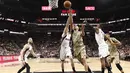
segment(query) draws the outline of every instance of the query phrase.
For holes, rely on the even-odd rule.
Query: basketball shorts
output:
[[[65,60],[68,56],[68,58],[72,58],[72,54],[71,49],[72,48],[68,47],[61,46],[60,53],[60,59],[63,60]]]
[[[87,50],[83,49],[79,52],[79,54],[75,56],[80,62],[82,58],[86,58],[87,54],[86,56],[86,51]]]
[[[106,57],[110,54],[109,51],[108,46],[106,45],[102,46],[99,46],[98,51],[99,49],[99,57],[102,58]]]
[[[119,52],[116,52],[112,54],[111,53],[108,59],[109,62],[112,62],[114,59],[115,61],[114,60],[115,64],[120,63],[120,59]],[[113,60],[112,61],[112,59],[113,59]]]
[[[24,57],[24,59],[21,59],[21,56],[19,56],[18,59],[21,63],[22,61],[22,60],[26,62],[27,64],[28,62],[28,61],[27,57]]]

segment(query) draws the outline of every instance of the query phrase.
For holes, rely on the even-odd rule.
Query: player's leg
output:
[[[17,73],[21,73],[25,68],[25,65],[23,65],[22,68],[19,69]]]
[[[112,63],[108,62],[107,58],[109,58],[109,56],[105,57],[105,63],[107,70],[108,68],[108,73],[112,73],[111,68],[111,64]]]
[[[104,46],[99,46],[98,50],[99,48],[99,54],[101,66],[101,73],[104,73],[105,71],[105,54],[107,56],[105,52],[106,52],[106,48],[105,50]]]
[[[66,49],[66,57],[70,59],[71,65],[73,72],[76,72],[73,59],[71,49],[72,48],[68,47]]]
[[[91,73],[92,73],[92,72],[88,65],[86,61],[86,52],[87,51],[83,50],[78,54],[77,58],[79,61],[84,67],[86,73],[89,73],[87,72]]]
[[[26,73],[30,73],[30,67],[27,62],[26,64],[25,62],[26,72]]]
[[[100,58],[101,66],[101,73],[104,73],[105,71],[105,58],[101,57],[103,58]]]
[[[117,53],[119,52],[115,53],[115,61],[116,67],[122,72],[120,73],[124,73],[123,69],[120,64],[119,53]]]
[[[107,46],[103,46],[99,47],[99,54],[101,59],[100,62],[101,60],[102,73],[104,73],[105,69],[105,66],[108,70],[108,73],[112,73],[110,65],[108,61],[107,60],[108,57],[110,53],[109,52],[108,46],[106,45]]]
[[[61,64],[62,72],[64,73],[64,65],[65,61],[63,60],[61,60]]]
[[[22,61],[21,60],[22,66],[18,71],[17,73],[21,73],[26,67],[25,63],[26,62]]]
[[[71,65],[73,72],[76,72],[74,63],[73,58],[70,58]]]
[[[65,47],[61,46],[60,53],[61,66],[62,72],[64,73],[64,69],[65,57]]]
[[[112,70],[111,62],[112,63],[114,59],[114,57],[110,55],[110,57],[109,55],[106,59],[109,65],[111,70]]]

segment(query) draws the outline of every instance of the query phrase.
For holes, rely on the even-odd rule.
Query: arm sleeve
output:
[[[67,20],[66,25],[63,32],[64,33],[66,34],[69,30],[69,26],[72,22],[72,19],[70,15]]]

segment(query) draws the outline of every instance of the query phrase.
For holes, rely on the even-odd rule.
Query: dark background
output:
[[[41,6],[48,6],[48,0],[0,0],[0,12],[1,16],[0,17],[6,18],[10,18],[15,19],[21,21],[26,21],[26,23],[14,22],[6,21],[3,19],[2,21],[0,18],[0,29],[2,30],[7,29],[10,31],[18,31],[22,32],[26,31],[31,33],[32,32],[42,33],[43,32],[62,32],[64,25],[63,26],[59,25],[61,26],[37,26],[36,24],[49,23],[53,24],[54,23],[65,23],[67,19],[67,17],[60,16],[61,10],[65,9],[63,6],[63,2],[66,0],[59,0],[59,7],[56,9],[51,10],[53,11],[43,11],[41,10]],[[130,17],[130,0],[70,0],[72,3],[72,9],[76,10],[78,16],[74,17],[74,23],[80,23],[84,22],[79,19],[81,18],[96,18],[92,21],[87,21],[93,23],[97,23],[108,22],[106,21],[121,19]],[[105,29],[107,30],[105,31],[118,31],[125,30],[130,27],[129,22],[130,21],[126,21],[124,22],[120,22],[111,24],[107,24],[102,27]],[[95,6],[96,10],[94,11],[85,11],[85,6]],[[57,18],[57,20],[55,21],[46,21],[42,20],[42,22],[38,22],[43,18]],[[87,25],[85,31],[91,31]],[[98,21],[95,19],[99,19]],[[35,24],[31,24],[34,23],[36,23]]]
[[[81,17],[88,17],[101,18],[101,21],[106,21],[112,19],[117,19],[125,17],[129,17],[130,16],[129,12],[130,14],[130,0],[70,0],[72,3],[72,8],[76,10],[78,14],[77,15],[76,20],[79,21],[77,20]],[[47,6],[48,4],[48,0],[0,0],[0,11],[3,15],[5,17],[9,17],[19,19],[23,20],[21,19],[23,19],[27,21],[33,22],[36,21],[37,18],[42,17],[56,17],[61,19],[57,19],[62,22],[63,20],[64,22],[64,17],[60,17],[60,12],[62,9],[66,9],[63,6],[63,2],[66,0],[59,0],[59,8],[57,9],[53,9],[52,11],[46,12],[41,11],[41,6]],[[95,6],[96,10],[94,11],[85,11],[85,6]]]

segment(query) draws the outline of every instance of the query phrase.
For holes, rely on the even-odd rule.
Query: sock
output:
[[[88,67],[88,72],[92,73],[91,69]]]
[[[102,68],[102,72],[100,73],[104,73],[105,69],[106,68]]]
[[[112,70],[112,66],[110,65],[111,70]]]
[[[115,67],[117,67],[121,72],[122,68],[119,63],[115,65],[117,66]]]
[[[64,69],[62,69],[62,72],[64,73]]]
[[[111,71],[111,68],[109,67],[107,67],[108,71]]]
[[[72,68],[74,72],[76,72],[75,67]]]

